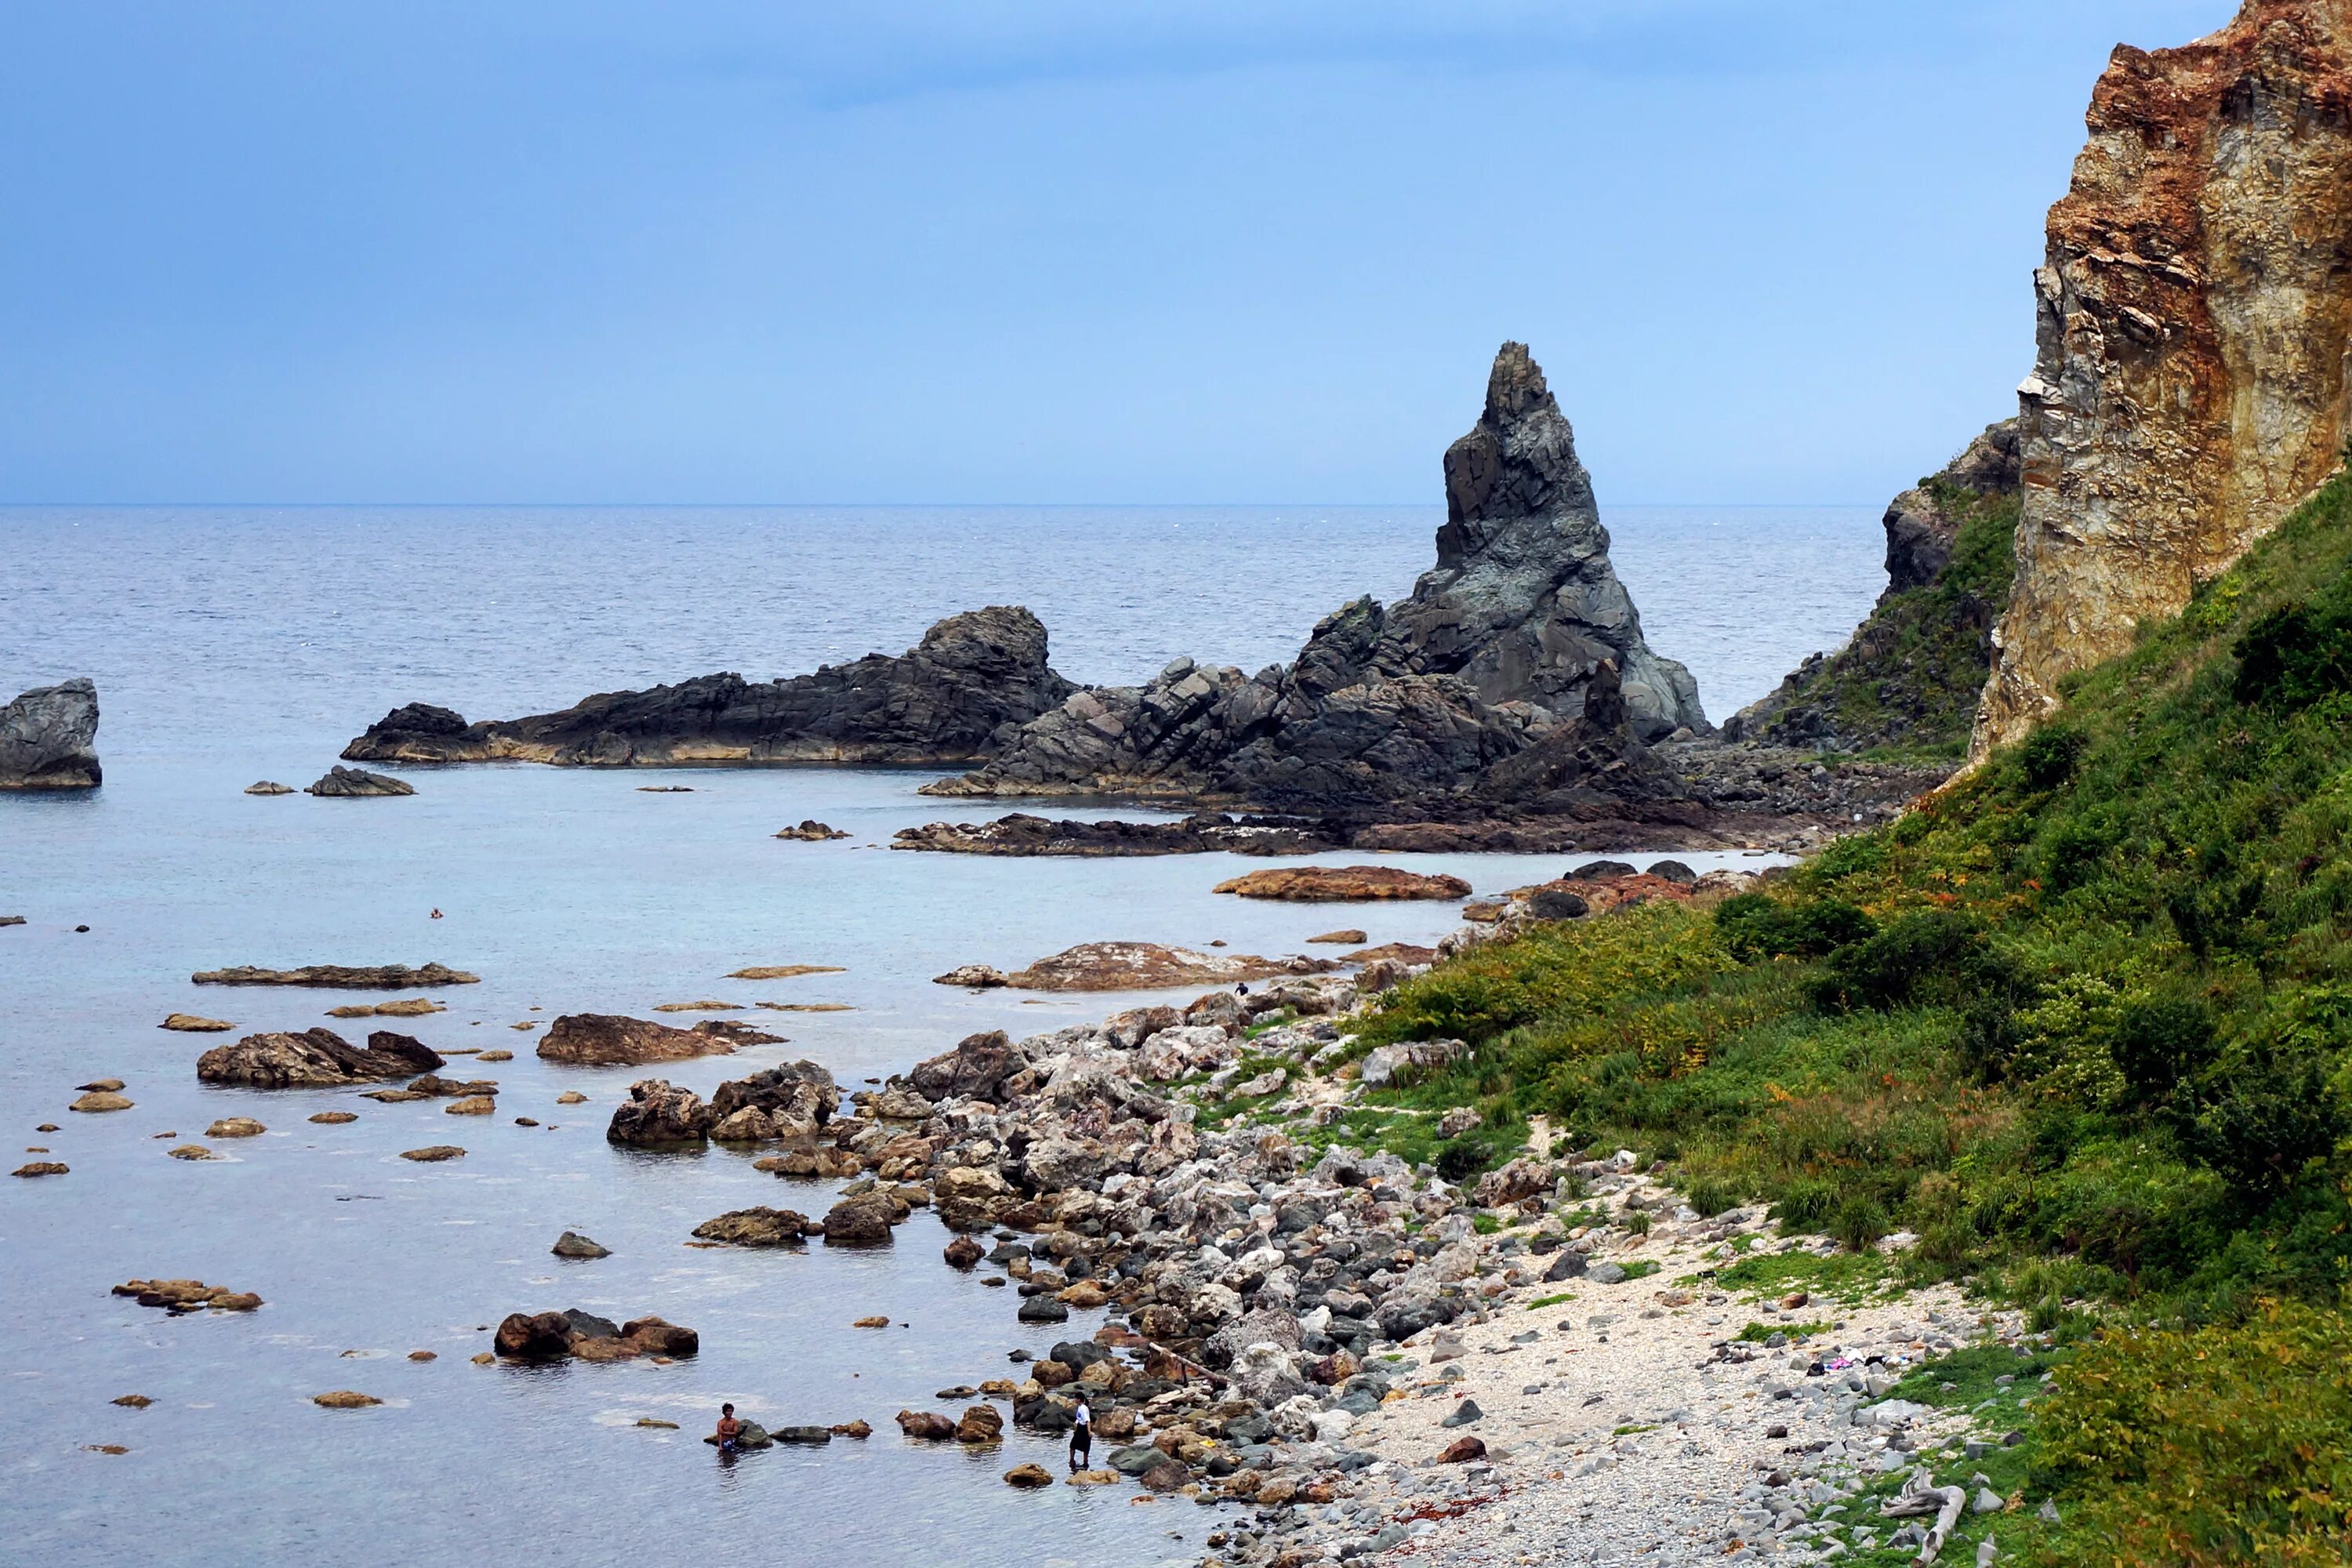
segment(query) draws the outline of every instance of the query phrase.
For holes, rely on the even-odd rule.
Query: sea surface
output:
[[[29,923],[0,930],[0,1106],[21,1160],[63,1159],[69,1176],[0,1183],[0,1563],[276,1564],[352,1557],[416,1565],[730,1562],[807,1555],[847,1564],[1140,1564],[1197,1557],[1217,1512],[1118,1488],[1013,1492],[1000,1472],[1059,1447],[1023,1433],[983,1453],[906,1443],[891,1419],[901,1407],[961,1409],[936,1391],[1011,1373],[1005,1352],[1091,1333],[1098,1313],[1045,1331],[1015,1324],[1013,1294],[943,1267],[938,1222],[919,1210],[886,1250],[709,1251],[682,1245],[701,1219],[758,1203],[822,1213],[837,1184],[760,1175],[747,1152],[646,1155],[607,1146],[603,1125],[637,1071],[541,1065],[520,1023],[711,997],[791,1041],[668,1068],[698,1091],[775,1060],[813,1057],[852,1089],[986,1027],[1031,1034],[1157,998],[967,994],[929,978],[969,961],[1011,968],[1079,941],[1129,938],[1284,953],[1334,925],[1424,942],[1451,928],[1453,906],[1265,906],[1213,895],[1234,858],[1024,861],[890,852],[897,827],[1003,809],[917,795],[929,773],[868,769],[567,771],[520,764],[408,771],[416,796],[361,802],[244,795],[257,778],[308,784],[366,723],[411,699],[494,718],[726,668],[757,679],[909,644],[937,617],[986,603],[1026,603],[1048,624],[1056,668],[1080,681],[1140,681],[1178,654],[1253,668],[1289,658],[1319,616],[1361,593],[1398,598],[1431,559],[1433,509],[0,509],[0,696],[79,674],[99,682],[106,785],[88,794],[0,797],[0,910]],[[1803,654],[1839,644],[1884,584],[1874,510],[1622,508],[1605,517],[1653,647],[1690,665],[1713,718],[1764,694]],[[173,1010],[234,1020],[240,1032],[329,1025],[327,1007],[383,995],[193,986],[197,968],[436,961],[480,974],[432,1016],[383,1022],[441,1050],[513,1050],[514,1060],[447,1069],[500,1082],[498,1116],[446,1117],[439,1101],[383,1107],[347,1090],[259,1092],[198,1086],[194,1057],[226,1038],[159,1030]],[[693,1362],[520,1369],[470,1364],[505,1312],[573,1306],[694,1325],[704,1347]],[[872,1438],[720,1461],[700,1442],[723,1398],[766,1423],[870,1421]],[[260,1311],[171,1318],[108,1294],[115,1282],[161,1275],[258,1291]],[[1559,873],[1561,857],[1392,856],[1494,891]],[[78,1083],[121,1077],[132,1110],[68,1114]],[[614,1255],[570,1264],[547,1252],[563,1228],[585,1231]],[[730,970],[795,962],[842,972],[751,984]],[[383,1398],[376,1410],[322,1411],[310,1395],[341,1388]],[[834,844],[771,837],[806,816],[848,830]],[[399,1151],[448,1142],[464,1160],[417,1166]],[[248,1141],[205,1136],[231,1114],[268,1125]],[[847,1004],[844,1013],[767,1013],[757,1002]],[[193,1141],[223,1156],[198,1163],[164,1155]],[[343,1127],[306,1121],[327,1107],[360,1113]]]

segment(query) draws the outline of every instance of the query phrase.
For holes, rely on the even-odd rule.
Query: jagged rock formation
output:
[[[1708,728],[1688,671],[1648,650],[1633,604],[1611,566],[1588,476],[1575,456],[1571,431],[1524,345],[1507,342],[1496,356],[1479,423],[1445,454],[1448,520],[1437,535],[1438,565],[1394,606],[1364,597],[1323,618],[1293,664],[1248,676],[1178,658],[1146,686],[1083,690],[1022,729],[986,768],[927,788],[936,795],[1026,795],[1113,793],[1244,802],[1277,809],[1365,808],[1474,793],[1495,769],[1556,729],[1576,727],[1594,689],[1606,688],[1607,729],[1624,728],[1635,743]]]
[[[1505,342],[1491,370],[1485,405],[1475,426],[1449,447],[1443,460],[1449,517],[1436,536],[1438,563],[1406,600],[1389,608],[1370,666],[1390,675],[1459,674],[1490,705],[1528,700],[1564,721],[1582,711],[1585,689],[1603,663],[1613,665],[1635,732],[1643,742],[1662,739],[1679,729],[1707,730],[1695,682],[1684,666],[1653,654],[1643,638],[1638,615],[1611,563],[1589,476],[1575,454],[1572,431],[1525,344]]]
[[[599,694],[566,710],[510,721],[469,723],[451,710],[415,702],[395,710],[343,749],[343,759],[356,761],[465,762],[512,759],[588,766],[813,762],[955,765],[984,760],[999,729],[1025,722],[1061,703],[1077,689],[1047,666],[1047,630],[1025,607],[993,606],[949,617],[929,627],[918,646],[898,657],[874,655],[804,676],[755,684],[730,672],[645,690]]]
[[[1723,738],[1823,752],[1898,748],[1958,757],[1969,736],[1991,658],[1991,626],[2008,601],[2019,493],[2019,426],[2014,418],[1990,426],[1947,467],[1895,498],[1884,515],[1888,586],[1846,647],[1832,654],[1812,654],[1772,692],[1724,722]]]
[[[0,789],[61,789],[96,787],[103,774],[93,743],[100,715],[93,681],[79,677],[55,686],[27,689],[0,710]]]
[[[2333,470],[2347,433],[2347,344],[2352,344],[2352,0],[2250,0],[2229,26],[2192,45],[2152,53],[2118,47],[2095,91],[2070,190],[2049,213],[2046,263],[2037,273],[2037,366],[2021,388],[2024,490],[2014,591],[2000,626],[1970,749],[1975,759],[2021,733],[2054,705],[2061,678],[2126,649],[2137,620],[2171,615]]]

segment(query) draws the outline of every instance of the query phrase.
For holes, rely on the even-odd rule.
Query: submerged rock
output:
[[[1413,873],[1394,868],[1353,866],[1286,868],[1253,872],[1218,884],[1213,891],[1247,898],[1287,901],[1454,900],[1470,897],[1471,884],[1450,875]]]
[[[684,1029],[618,1015],[565,1015],[557,1017],[537,1046],[537,1055],[547,1061],[583,1066],[634,1066],[730,1053],[744,1045],[777,1042],[781,1038],[732,1021],[709,1020]]]
[[[829,825],[812,819],[804,819],[797,826],[780,830],[773,837],[778,838],[814,842],[845,839],[850,837],[848,833],[832,828]]]
[[[227,1032],[236,1027],[235,1023],[181,1013],[172,1013],[158,1026],[167,1030],[182,1032]]]
[[[243,792],[250,795],[268,796],[289,795],[296,792],[290,786],[273,781],[264,780],[247,786]]]
[[[394,710],[345,747],[343,757],[354,761],[471,762],[507,758],[582,766],[659,765],[676,763],[813,762],[958,764],[983,760],[1000,726],[1024,722],[1058,704],[1076,689],[1047,667],[1047,631],[1031,612],[1016,606],[993,606],[949,617],[929,627],[917,647],[896,658],[875,655],[804,676],[756,684],[730,672],[645,690],[601,694],[568,710],[513,721],[471,723],[446,709],[415,703]]]
[[[478,975],[449,968],[436,962],[421,966],[392,965],[362,966],[312,965],[288,970],[275,970],[246,965],[193,973],[192,984],[204,984],[304,987],[322,989],[420,989],[480,983]]]
[[[177,1313],[207,1309],[230,1311],[249,1311],[264,1304],[256,1293],[239,1292],[191,1279],[131,1279],[112,1288],[111,1294],[133,1299],[140,1306],[164,1309]]]
[[[695,1227],[692,1234],[695,1237],[738,1247],[770,1247],[797,1244],[807,1236],[808,1217],[794,1210],[754,1207],[725,1213]]]
[[[317,797],[352,798],[404,796],[415,795],[415,787],[403,780],[379,773],[336,765],[304,791]]]
[[[102,782],[102,771],[93,745],[100,713],[93,682],[79,677],[52,687],[27,689],[0,709],[0,789],[40,790],[97,787]]]
[[[1038,961],[1004,977],[1006,984],[1016,988],[1056,992],[1167,989],[1328,973],[1339,967],[1334,961],[1297,956],[1276,959],[1247,954],[1212,954],[1195,950],[1137,942],[1086,942]]]
[[[337,1087],[403,1078],[446,1066],[445,1059],[411,1037],[381,1030],[371,1033],[365,1049],[354,1047],[331,1030],[320,1026],[299,1033],[260,1033],[205,1052],[198,1060],[196,1073],[201,1081],[236,1084],[254,1088]]]

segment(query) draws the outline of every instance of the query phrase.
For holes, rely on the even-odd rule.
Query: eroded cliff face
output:
[[[2037,365],[2021,389],[2023,501],[2016,539],[2016,576],[1971,739],[1972,759],[2021,734],[2054,705],[2061,678],[2126,649],[2137,620],[2178,613],[2198,584],[2222,570],[2335,468],[2345,437],[2352,330],[2352,0],[2250,0],[2229,27],[2188,47],[2152,53],[2119,47],[2096,88],[2069,193],[2050,212],[2046,264],[2037,271]]]

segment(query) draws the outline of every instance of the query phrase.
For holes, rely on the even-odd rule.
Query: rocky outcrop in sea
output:
[[[583,766],[812,762],[959,765],[990,757],[999,731],[1053,709],[1077,689],[1048,668],[1046,629],[1025,607],[993,606],[948,617],[930,627],[917,647],[896,658],[877,654],[802,676],[755,684],[729,672],[645,690],[598,694],[568,710],[511,721],[468,721],[449,709],[413,702],[391,712],[343,749],[347,761],[453,763],[513,759]]]
[[[1444,456],[1448,519],[1437,534],[1437,564],[1406,599],[1387,606],[1367,596],[1323,618],[1293,664],[1250,675],[1180,658],[1146,686],[1088,689],[1024,727],[983,769],[927,788],[946,795],[1042,795],[1112,793],[1233,802],[1273,809],[1330,810],[1485,793],[1509,795],[1520,787],[1505,765],[1560,728],[1579,725],[1596,692],[1595,732],[1636,744],[1708,728],[1688,670],[1647,647],[1633,605],[1612,569],[1587,472],[1576,458],[1571,430],[1525,345],[1507,342],[1495,361],[1480,419]],[[1660,773],[1579,768],[1589,793],[1672,786]],[[1553,784],[1538,767],[1529,788]]]
[[[28,689],[0,709],[0,789],[40,790],[97,787],[102,781],[101,767],[93,745],[100,714],[93,681],[79,677],[55,686]]]
[[[2059,679],[2126,650],[2139,621],[2170,616],[2336,469],[2347,430],[2346,360],[2352,328],[2352,15],[2339,0],[2250,0],[2229,26],[2187,47],[2153,52],[2120,46],[2095,90],[2071,187],[2048,215],[2046,263],[2036,272],[2037,362],[2020,389],[2024,499],[2016,541],[2016,577],[1971,742],[1972,758],[2020,735],[2056,706]]]

